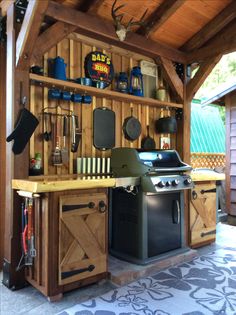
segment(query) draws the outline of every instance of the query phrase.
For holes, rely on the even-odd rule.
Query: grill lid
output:
[[[177,151],[173,150],[151,150],[128,148],[116,148],[112,149],[111,160],[111,165],[113,172],[116,177],[127,176],[141,176],[145,174],[151,174],[164,173],[162,172],[168,173],[175,172],[175,173],[188,171],[193,168],[182,161]]]

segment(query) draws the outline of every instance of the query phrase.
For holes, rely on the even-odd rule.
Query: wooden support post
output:
[[[21,222],[20,217],[20,203],[21,199],[13,191],[11,187],[11,182],[13,178],[26,178],[28,175],[28,147],[21,154],[14,156],[12,152],[12,142],[6,144],[6,156],[5,207],[5,227],[4,250],[3,275],[3,284],[9,288],[14,289],[21,287],[25,284],[24,274],[23,270],[17,272],[16,270],[21,254],[20,229]],[[6,64],[7,68],[6,85],[6,102],[7,106],[6,111],[6,135],[9,135],[13,131],[15,122],[20,109],[19,105],[20,99],[20,81],[22,82],[23,94],[27,97],[29,93],[28,78],[28,72],[23,72],[15,71],[15,40],[14,17],[14,6],[12,3],[7,12],[7,60]]]
[[[48,6],[48,0],[41,1],[37,0],[30,0],[26,12],[20,32],[17,39],[16,46],[16,67],[27,70],[27,66],[29,65],[29,61],[35,45],[45,13]]]
[[[6,113],[6,61],[5,63],[6,57],[6,46],[3,42],[0,45],[0,88],[1,93],[0,94],[0,116],[2,119],[0,126],[0,135],[1,133],[0,142],[0,166],[1,164],[0,173],[0,270],[2,267],[3,255],[4,241],[3,243],[4,237],[4,232],[5,198],[5,183],[6,157],[5,153],[6,147],[6,140],[5,142],[6,134],[6,123],[5,119]]]

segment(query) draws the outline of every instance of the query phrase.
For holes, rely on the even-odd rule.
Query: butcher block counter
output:
[[[61,178],[55,178],[27,179],[24,180],[20,179],[12,179],[12,188],[14,189],[21,190],[33,193],[38,193],[53,192],[69,190],[82,189],[105,188],[111,187],[115,186],[115,179],[110,177],[100,176],[95,177],[90,176],[86,177],[81,177]]]
[[[225,180],[225,174],[223,173],[218,173],[212,170],[204,169],[195,169],[197,170],[193,170],[190,175],[191,175],[191,177],[194,182],[201,181],[212,181],[221,180]]]
[[[206,245],[215,241],[216,233],[216,229],[218,205],[218,201],[217,186],[219,183],[219,181],[225,180],[225,174],[216,172],[212,170],[208,169],[196,169],[191,172],[191,177],[194,182],[194,187],[191,191],[190,200],[189,226],[190,246],[196,248],[201,246]]]

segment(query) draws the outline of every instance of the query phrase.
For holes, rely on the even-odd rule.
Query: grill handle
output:
[[[174,200],[173,202],[172,213],[172,219],[174,224],[180,224],[180,205],[178,200]]]

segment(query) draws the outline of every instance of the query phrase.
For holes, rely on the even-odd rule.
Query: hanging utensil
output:
[[[59,120],[60,119],[56,118],[56,123],[54,125],[55,135],[54,133],[55,144],[55,148],[53,152],[52,153],[52,164],[55,166],[61,166],[62,164],[62,159],[60,145],[60,138],[59,134],[60,130],[60,125]]]
[[[66,146],[66,138],[68,135],[68,118],[65,114],[63,117],[63,146],[61,150],[62,163],[65,165],[67,165],[69,160],[68,154],[68,150]]]
[[[156,148],[156,144],[154,139],[150,136],[149,131],[149,125],[147,125],[147,136],[142,139],[141,144],[141,148],[146,149],[147,149],[151,150]]]
[[[78,116],[75,116],[73,113],[72,115],[72,137],[71,148],[71,152],[75,153],[76,151],[77,153],[79,142],[80,144],[81,137],[81,133],[79,131],[78,120]]]
[[[165,134],[172,133],[176,133],[177,131],[177,125],[176,118],[169,115],[160,118],[155,122],[156,132],[159,133]]]

